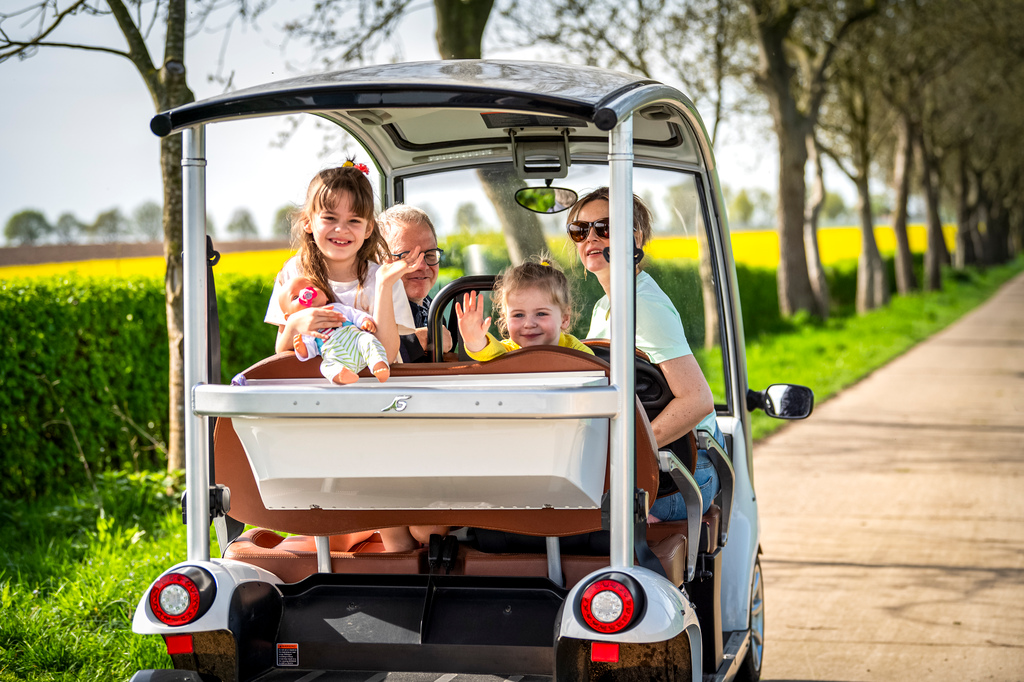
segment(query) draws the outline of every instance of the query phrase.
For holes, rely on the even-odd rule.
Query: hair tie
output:
[[[354,167],[359,170],[366,175],[370,174],[369,173],[369,169],[367,165],[362,163],[355,163],[353,159],[347,159],[342,165],[342,167]]]
[[[541,260],[539,263],[540,265],[548,267],[552,267],[552,265],[550,261],[546,260]]]

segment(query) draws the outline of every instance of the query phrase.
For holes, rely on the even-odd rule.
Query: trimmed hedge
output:
[[[168,362],[163,280],[144,277],[75,279],[61,277],[0,281],[0,323],[4,351],[0,362],[0,495],[32,498],[87,484],[86,462],[93,473],[113,469],[152,469],[164,466],[164,456],[139,429],[160,443],[166,443],[168,423]],[[221,332],[221,383],[272,352],[275,330],[262,322],[270,292],[267,277],[225,274],[216,277]],[[779,316],[775,270],[736,266],[747,340],[795,329],[797,325]],[[653,263],[649,271],[679,307],[692,348],[703,345],[703,307],[695,262],[681,261]],[[580,278],[579,268],[564,264],[576,286],[577,322],[573,330],[582,337],[588,328],[590,311],[602,292],[595,277]],[[855,293],[856,263],[850,262],[828,270],[837,313],[850,314]],[[460,274],[452,268],[444,273],[450,277]]]
[[[165,466],[165,457],[139,429],[165,445],[168,431],[168,354],[163,280],[147,277],[74,279],[60,276],[51,278],[0,281],[0,332],[4,349],[0,364],[0,495],[31,498],[87,484],[86,462],[93,476],[106,469],[158,469]],[[273,351],[274,330],[262,322],[269,293],[262,278],[229,275],[216,278],[222,328],[240,331],[222,335],[222,379],[230,377]]]

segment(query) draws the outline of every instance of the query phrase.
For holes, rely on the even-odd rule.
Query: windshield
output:
[[[594,306],[604,293],[594,275],[589,275],[579,262],[574,243],[567,238],[565,227],[568,212],[549,214],[531,212],[516,204],[515,193],[523,187],[544,187],[545,181],[519,179],[510,165],[495,165],[481,169],[461,169],[409,176],[396,180],[396,197],[402,202],[422,209],[430,215],[445,253],[437,288],[464,274],[497,274],[512,261],[511,253],[521,252],[527,255],[546,249],[561,265],[574,288],[574,320],[571,333],[581,339],[588,338]],[[653,238],[646,246],[643,267],[670,299],[681,316],[687,342],[711,386],[719,411],[729,411],[726,389],[728,366],[720,346],[721,331],[719,296],[705,221],[706,211],[695,173],[638,167],[634,172],[634,192],[643,199],[653,215]],[[607,165],[572,164],[566,178],[551,181],[551,186],[571,189],[581,195],[608,184]]]

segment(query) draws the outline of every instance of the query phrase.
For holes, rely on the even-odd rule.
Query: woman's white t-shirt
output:
[[[635,324],[636,328],[635,347],[645,352],[653,364],[659,364],[675,358],[693,354],[687,342],[680,316],[673,303],[651,276],[644,271],[637,274],[635,286]],[[595,305],[587,338],[611,338],[609,297],[605,294]],[[713,411],[702,420],[698,426],[713,432],[717,414]]]
[[[329,282],[338,302],[365,311],[373,317],[375,305],[376,278],[380,265],[370,261],[365,281],[360,288],[358,280],[343,282],[333,281]],[[299,274],[299,262],[297,257],[292,257],[284,265],[276,278],[264,322],[282,327],[285,323],[284,315],[278,302],[278,294],[283,284]],[[415,334],[415,326],[402,280],[397,280],[393,286],[392,294],[395,316],[399,335]]]

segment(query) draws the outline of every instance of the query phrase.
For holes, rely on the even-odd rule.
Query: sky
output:
[[[129,60],[109,54],[47,47],[28,59],[0,63],[0,225],[16,212],[29,208],[42,211],[52,223],[65,211],[89,223],[101,212],[116,207],[127,215],[146,200],[161,202],[158,139],[148,128],[156,109],[139,75]],[[271,144],[288,125],[282,118],[274,118],[207,127],[207,210],[221,235],[235,210],[245,207],[251,212],[262,235],[269,235],[273,216],[282,205],[301,203],[307,182],[319,169],[345,160],[343,151],[322,155],[325,134],[306,121],[283,148]],[[305,55],[296,45],[282,51],[283,37],[277,28],[297,4],[279,1],[259,23],[260,30],[233,30],[225,58],[225,73],[234,72],[233,85],[239,89],[300,74],[288,64],[301,62]],[[736,189],[757,187],[774,192],[778,177],[773,140],[754,143],[727,127],[716,153],[722,182]],[[377,56],[381,61],[437,59],[432,3],[424,3],[404,20],[397,41]],[[207,77],[216,72],[223,34],[206,31],[190,39],[185,56],[190,84],[198,100],[222,93],[225,87]],[[53,40],[123,47],[125,41],[110,17],[75,16]],[[489,51],[485,35],[485,57],[544,58],[539,54]],[[157,58],[163,51],[158,43],[151,53]],[[5,5],[17,4],[22,0],[0,0]]]

